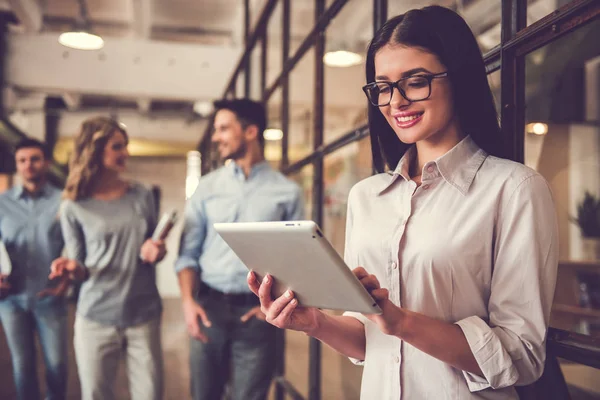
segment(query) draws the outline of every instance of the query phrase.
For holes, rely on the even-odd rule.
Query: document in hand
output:
[[[12,271],[12,264],[5,246],[3,242],[1,240],[0,243],[0,272],[1,274],[10,275]]]
[[[2,278],[3,282],[9,282],[9,277],[12,271],[12,264],[5,246],[1,240],[0,242],[0,274],[6,275],[6,277]],[[10,289],[0,289],[0,299],[4,298],[10,294]]]
[[[161,240],[165,240],[175,223],[177,219],[177,213],[175,210],[171,210],[171,211],[164,213],[156,227],[152,236],[152,240],[157,241]]]

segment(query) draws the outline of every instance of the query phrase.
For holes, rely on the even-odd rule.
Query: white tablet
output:
[[[255,272],[260,281],[267,272],[274,277],[276,282],[273,292],[273,297],[279,297],[289,288],[295,293],[300,305],[334,310],[353,311],[369,314],[380,314],[381,310],[373,299],[321,232],[316,223],[311,221],[285,222],[219,223],[214,224],[215,229],[246,266]]]

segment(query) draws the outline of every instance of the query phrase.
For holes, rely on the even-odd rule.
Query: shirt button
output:
[[[427,167],[427,172],[432,173],[434,171],[434,167],[431,165]]]
[[[394,357],[394,362],[397,363],[401,362],[400,361],[399,357],[397,356]]]
[[[426,184],[422,186],[423,190],[425,190],[429,189],[430,186],[428,185],[430,184]]]
[[[391,265],[393,269],[396,269],[398,266],[396,262],[392,262]]]

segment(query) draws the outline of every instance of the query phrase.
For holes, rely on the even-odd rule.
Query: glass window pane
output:
[[[290,131],[289,136],[289,154],[290,164],[307,156],[313,152],[314,134],[313,109],[314,111],[314,87],[315,83],[314,64],[314,47],[304,56],[290,73],[290,90],[289,107],[290,123],[289,127]]]
[[[529,0],[527,6],[527,25],[530,25],[549,15],[558,9],[573,1],[571,0]]]
[[[282,142],[281,138],[283,134],[281,130],[281,89],[277,89],[270,98],[266,105],[267,119],[267,125],[264,133],[265,141],[265,157],[275,169],[279,169],[282,156]]]
[[[347,206],[348,195],[351,189],[357,182],[370,176],[372,169],[370,138],[368,137],[350,144],[325,157],[324,162],[324,179],[325,191],[323,231],[325,235],[339,254],[343,256],[344,252]],[[356,399],[360,398],[360,384],[362,368],[354,365],[345,357],[339,354],[327,346],[324,346],[322,359],[324,371],[330,371],[323,376],[324,381],[323,388],[324,398],[342,398],[338,393],[344,393],[343,398]],[[342,312],[326,311],[329,313],[338,315]]]
[[[309,363],[309,339],[304,333],[287,330],[285,332],[286,341],[285,348],[285,377],[299,392],[304,398],[308,398],[308,376],[307,372]],[[313,181],[314,168],[312,164],[309,164],[296,173],[287,176],[301,186],[303,192],[305,211],[305,219],[312,219],[312,203]]]
[[[501,72],[502,71],[498,70],[494,72],[489,74],[488,75],[488,82],[493,95],[497,113],[500,117],[501,109],[500,103],[501,99]]]
[[[309,374],[307,373],[309,366],[309,338],[305,333],[291,330],[285,330],[285,378],[306,400],[308,397],[308,380]],[[291,398],[286,395],[286,399]]]
[[[367,137],[359,141],[354,142],[325,157],[324,162],[324,178],[325,192],[323,229],[325,235],[339,254],[343,256],[344,252],[345,230],[348,195],[351,189],[357,182],[370,176],[372,172],[372,159],[370,143],[371,138]]]
[[[594,204],[581,208],[587,192],[596,199],[600,194],[600,78],[600,48],[594,38],[600,37],[600,20],[597,20],[526,56],[526,103],[525,164],[541,173],[548,181],[553,191],[559,226],[559,269],[551,322],[551,326],[590,335],[600,335],[600,208]]]
[[[257,101],[262,101],[262,91],[260,78],[261,70],[261,51],[262,53],[261,45],[262,47],[261,41],[258,41],[254,47],[252,51],[250,56],[251,64],[251,69],[250,74],[251,78],[250,87],[250,98]]]
[[[245,87],[245,69],[242,68],[241,72],[237,75],[236,82],[234,88],[235,88],[234,97],[237,98],[241,98],[245,96],[245,91],[244,93]]]
[[[250,0],[250,32],[254,32],[257,26],[257,23],[262,13],[263,9],[267,2],[267,0]],[[240,3],[243,8],[243,3],[241,0]]]
[[[290,2],[291,21],[290,32],[291,37],[290,42],[290,58],[294,55],[300,45],[312,30],[315,24],[315,0],[296,0]]]
[[[326,32],[325,81],[324,143],[329,143],[360,126],[365,125],[367,121],[367,101],[361,89],[365,82],[365,50],[372,35],[372,7],[364,7],[364,0],[350,0],[332,22]],[[356,11],[362,7],[362,13]],[[353,54],[340,53],[344,51]]]
[[[299,172],[289,175],[288,177],[297,183],[303,189],[305,212],[305,218],[312,221],[312,201],[313,183],[313,179],[314,169],[312,164],[309,164],[301,169]]]
[[[269,21],[267,29],[268,41],[267,64],[267,85],[269,88],[282,71],[283,66],[282,63],[282,17],[283,6],[281,0],[277,4]]]
[[[467,22],[476,37],[482,52],[485,53],[500,43],[501,19],[501,2],[497,0],[463,0],[441,1],[410,2],[397,1],[393,2],[389,2],[388,11],[388,16],[391,17],[404,13],[412,9],[436,4],[445,6],[456,10]]]

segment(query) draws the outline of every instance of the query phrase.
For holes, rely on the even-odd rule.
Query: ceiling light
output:
[[[325,65],[332,67],[348,67],[358,65],[362,63],[363,57],[357,53],[349,51],[343,50],[337,50],[335,51],[330,51],[325,54],[323,58]]]
[[[69,32],[65,32],[60,35],[58,39],[59,43],[67,47],[80,50],[97,50],[103,48],[104,44],[104,40],[100,36],[96,35],[83,31],[73,31]]]
[[[283,132],[281,129],[277,129],[269,128],[264,131],[263,135],[265,139],[265,140],[274,141],[281,140],[283,137]]]
[[[197,114],[203,117],[207,117],[211,114],[213,110],[213,106],[212,102],[206,101],[195,101],[193,105],[193,111]]]
[[[537,123],[533,123],[527,124],[526,129],[527,132],[532,134],[539,135],[543,135],[547,134],[548,130],[548,125],[544,123],[536,122]]]

